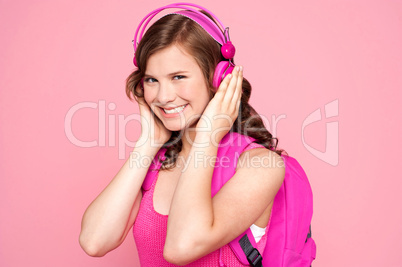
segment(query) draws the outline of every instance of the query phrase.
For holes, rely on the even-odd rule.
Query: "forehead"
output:
[[[189,54],[184,48],[176,45],[173,45],[158,51],[154,54],[149,57],[147,64],[146,73],[152,75],[161,75],[178,71],[201,71],[194,57]]]

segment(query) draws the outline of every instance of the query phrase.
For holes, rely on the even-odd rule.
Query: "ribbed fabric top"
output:
[[[177,266],[166,261],[163,257],[163,250],[166,238],[168,215],[163,215],[155,211],[153,204],[153,195],[158,175],[157,174],[149,191],[143,191],[143,195],[138,214],[133,227],[133,233],[139,256],[140,263],[142,267],[156,267],[154,266],[166,267]],[[245,266],[236,257],[229,245],[226,245],[221,248],[185,266],[209,267],[216,266],[231,266],[235,267],[240,266]],[[260,253],[263,254],[263,250],[265,246],[267,234],[265,234],[257,244]],[[244,151],[258,147],[264,147],[261,145],[252,143],[244,149]],[[267,233],[269,224],[265,232]]]

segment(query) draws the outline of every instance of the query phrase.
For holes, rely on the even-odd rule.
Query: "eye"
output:
[[[152,83],[157,82],[157,80],[153,78],[146,78],[145,77],[144,82],[148,83]]]
[[[181,75],[177,75],[172,78],[175,80],[180,80],[186,78],[185,76]]]

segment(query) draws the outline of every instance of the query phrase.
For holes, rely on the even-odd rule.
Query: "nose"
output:
[[[171,102],[175,99],[176,95],[176,93],[174,87],[168,83],[164,83],[160,82],[160,84],[157,96],[157,100],[161,105],[165,105],[170,102]]]

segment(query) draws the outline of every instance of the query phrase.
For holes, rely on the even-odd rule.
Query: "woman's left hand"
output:
[[[236,66],[231,74],[227,75],[221,83],[215,95],[208,104],[196,126],[196,140],[199,142],[210,142],[217,147],[222,138],[228,133],[232,126],[238,115],[241,99],[242,92],[243,72],[242,66]]]

